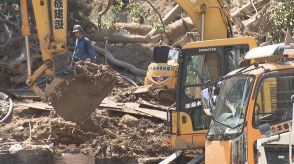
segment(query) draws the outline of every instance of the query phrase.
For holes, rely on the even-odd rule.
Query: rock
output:
[[[128,115],[124,115],[121,119],[119,123],[123,123],[127,125],[133,127],[131,126],[135,126],[138,122],[138,119],[132,116]]]
[[[9,151],[13,153],[14,152],[16,152],[23,149],[23,146],[19,143],[12,145],[9,149]]]
[[[153,129],[148,129],[147,128],[146,133],[154,134],[155,130]]]
[[[70,151],[74,151],[76,149],[76,145],[74,144],[70,144],[69,143],[68,148]]]

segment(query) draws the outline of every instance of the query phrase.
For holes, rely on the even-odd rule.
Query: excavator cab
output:
[[[255,38],[249,37],[241,38],[221,39],[197,42],[190,43],[184,46],[179,57],[179,75],[177,83],[176,106],[176,110],[169,111],[168,117],[171,127],[170,131],[171,133],[171,144],[177,149],[182,149],[203,148],[205,143],[205,135],[210,124],[211,118],[204,113],[201,101],[201,91],[211,82],[233,70],[239,67],[240,62],[246,53],[252,48],[256,46]]]

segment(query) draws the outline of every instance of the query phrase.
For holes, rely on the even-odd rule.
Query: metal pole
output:
[[[201,40],[202,42],[205,38],[204,39],[205,25],[205,12],[203,12],[205,11],[201,12]]]
[[[27,72],[29,78],[31,74],[31,62],[29,48],[29,38],[28,38],[30,34],[29,17],[28,18],[27,4],[27,0],[22,0],[20,1],[21,7],[22,23],[22,34],[25,38],[26,53],[27,65]]]
[[[27,72],[29,78],[31,75],[31,61],[29,47],[29,40],[28,36],[25,36],[25,41],[26,49],[26,53],[27,67]]]

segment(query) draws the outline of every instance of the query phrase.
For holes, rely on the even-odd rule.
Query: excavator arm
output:
[[[32,3],[35,17],[36,27],[38,34],[41,53],[43,64],[35,71],[31,74],[31,66],[29,48],[29,40],[30,30],[28,14],[27,7],[27,0],[21,0],[22,24],[22,33],[25,37],[26,43],[27,65],[28,71],[28,78],[27,83],[33,90],[42,100],[46,101],[45,94],[36,83],[37,78],[41,76],[45,72],[49,81],[53,80],[54,74],[53,59],[54,55],[61,54],[65,52],[67,44],[67,0],[33,0]]]
[[[64,54],[67,48],[67,0],[31,0],[33,8],[36,27],[38,33],[41,55],[43,63],[38,69],[31,73],[31,67],[29,47],[29,40],[28,38],[30,34],[29,16],[27,9],[27,0],[21,0],[22,22],[22,33],[25,37],[26,43],[26,50],[28,74],[28,79],[26,83],[30,86],[35,93],[43,101],[51,103],[57,113],[66,120],[78,122],[88,117],[108,94],[112,90],[116,83],[115,73],[112,73],[108,67],[98,66],[90,63],[80,66],[84,68],[77,71],[69,70],[62,74],[56,75],[55,65],[54,61],[59,60],[54,57]],[[46,88],[40,88],[36,82],[39,77],[45,74],[46,76]],[[88,67],[90,67],[93,72],[89,71]]]
[[[226,5],[225,2],[218,0],[175,0],[183,9],[192,20],[195,26],[200,33],[201,35],[201,40],[205,40],[218,39],[228,38],[232,36],[231,27],[230,23],[229,22],[229,17],[228,9],[225,8]]]

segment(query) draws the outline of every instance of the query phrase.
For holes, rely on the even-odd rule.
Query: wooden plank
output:
[[[124,103],[118,103],[108,98],[107,98],[103,99],[104,100],[100,103],[99,107],[113,108],[122,109],[124,107]]]
[[[17,98],[22,99],[28,98],[33,99],[39,99],[37,100],[41,99],[36,95],[35,94],[31,89],[6,89],[4,90]]]
[[[135,103],[127,103],[125,104],[127,108],[130,108],[135,110],[138,111],[148,114],[161,119],[166,120],[167,120],[166,116],[166,112],[158,110],[151,109],[145,108],[140,108],[139,105],[141,104]]]
[[[108,110],[122,113],[131,114],[144,116],[149,117],[154,117],[152,115],[148,115],[148,114],[137,111],[132,109],[126,108],[119,109],[111,108],[107,108],[107,107],[104,109]]]
[[[141,94],[149,94],[151,90],[152,86],[151,85],[147,85],[145,86],[139,86],[132,94],[138,95]]]
[[[46,103],[40,102],[32,102],[30,103],[17,103],[17,105],[19,105],[27,107],[34,109],[44,110],[48,111],[52,111],[53,109],[54,108]]]
[[[148,114],[137,111],[131,108],[127,108],[125,105],[125,103],[117,103],[107,98],[105,98],[99,106],[99,107],[106,108],[108,110],[110,110],[120,112],[131,114],[141,115],[144,116],[153,117],[152,115],[148,115]]]
[[[114,110],[126,113],[142,115],[142,116],[155,117],[165,120],[166,120],[166,113],[167,112],[158,110],[146,108],[141,108],[139,103],[132,102],[130,103],[119,103],[113,102],[113,101],[109,99],[105,99],[99,106],[101,107],[108,108],[108,110]]]
[[[164,111],[168,110],[169,107],[161,105],[151,103],[144,100],[138,100],[138,103],[142,105],[142,107],[145,106],[156,109],[160,110],[164,110]]]
[[[58,156],[59,155],[54,155],[54,164],[95,164],[95,158],[93,156],[81,154],[82,153],[78,154],[73,154],[65,153]]]

